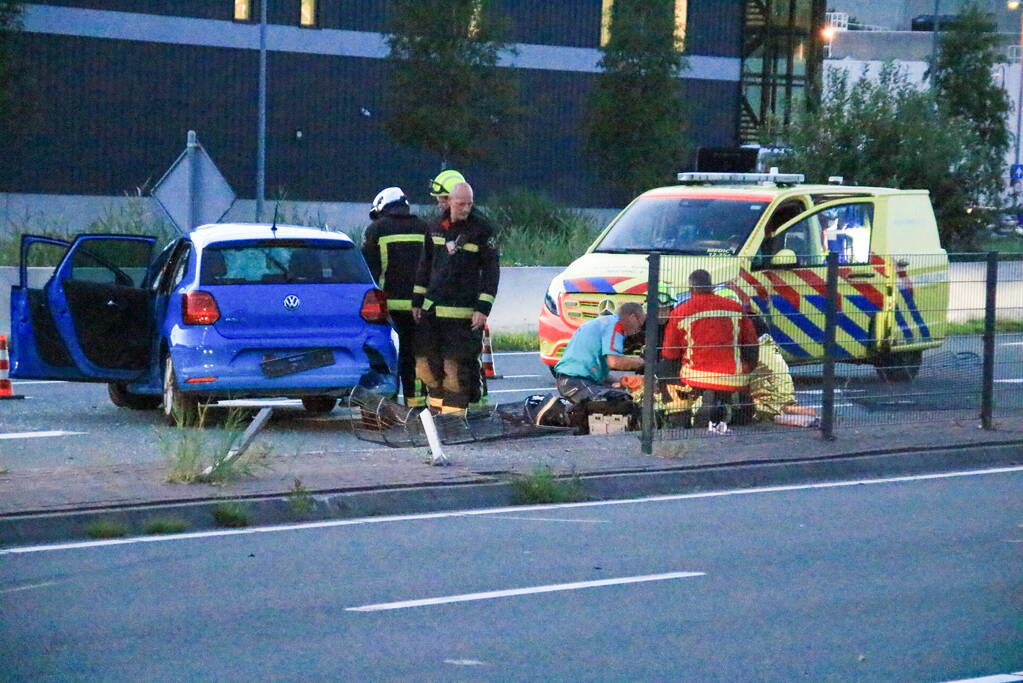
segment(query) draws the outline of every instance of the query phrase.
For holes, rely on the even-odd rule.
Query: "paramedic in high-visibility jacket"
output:
[[[743,347],[757,347],[758,339],[752,320],[746,315],[738,302],[715,294],[710,275],[706,270],[699,269],[692,272],[689,277],[690,297],[671,311],[666,327],[661,354],[662,358],[673,361],[680,361],[679,377],[683,383],[696,389],[704,390],[704,405],[712,408],[711,423],[722,423],[724,410],[719,404],[717,393],[724,394],[741,391],[746,388],[748,380],[743,364]],[[708,390],[716,393],[708,396]]]
[[[412,299],[413,315],[417,322],[416,372],[426,385],[429,394],[428,403],[432,411],[444,413],[464,412],[470,404],[480,400],[481,392],[479,358],[482,348],[482,332],[496,296],[499,278],[499,253],[495,232],[488,222],[473,209],[474,202],[473,189],[468,183],[460,182],[451,189],[448,210],[430,224],[416,276]]]
[[[398,335],[399,345],[399,376],[406,405],[410,407],[423,407],[426,403],[425,392],[421,389],[417,390],[415,366],[415,339],[416,325],[412,317],[411,302],[415,273],[422,252],[427,225],[423,220],[412,214],[405,194],[399,187],[389,187],[378,193],[373,202],[370,217],[372,222],[364,234],[363,255],[376,282],[387,294],[388,310]]]

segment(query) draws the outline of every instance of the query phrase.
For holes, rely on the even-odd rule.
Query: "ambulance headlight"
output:
[[[563,285],[562,278],[559,276],[552,279],[544,298],[544,304],[547,310],[554,315],[558,315],[558,298],[562,291]]]

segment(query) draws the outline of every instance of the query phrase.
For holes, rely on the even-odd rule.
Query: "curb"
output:
[[[352,491],[309,491],[309,509],[298,513],[287,495],[209,500],[199,502],[126,506],[58,513],[11,515],[0,518],[0,547],[21,546],[84,539],[86,526],[97,521],[115,521],[127,526],[130,535],[140,535],[148,519],[174,517],[186,521],[189,531],[218,528],[212,515],[216,506],[235,501],[245,509],[251,526],[260,526],[373,516],[410,514],[506,506],[512,505],[512,487],[508,481],[498,482],[419,486]],[[939,473],[960,469],[1023,465],[1023,440],[975,445],[947,446],[907,451],[903,449],[782,461],[768,461],[580,475],[578,481],[590,500],[610,500],[717,490],[741,489],[868,477],[883,477]]]

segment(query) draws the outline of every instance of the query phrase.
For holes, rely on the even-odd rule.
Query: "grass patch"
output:
[[[120,538],[128,535],[128,529],[127,525],[117,520],[105,519],[89,523],[85,528],[86,535],[90,538],[97,539]]]
[[[313,511],[315,504],[312,496],[309,491],[303,484],[300,479],[295,478],[292,486],[287,495],[287,500],[289,508],[293,514],[299,517],[304,517]]]
[[[187,530],[189,526],[185,520],[173,517],[168,517],[164,518],[155,518],[147,520],[143,527],[144,532],[151,535],[174,534],[181,533]]]
[[[972,335],[983,334],[985,325],[983,319],[973,319],[963,322],[951,322],[947,323],[946,333],[948,336],[959,335]],[[1017,320],[1012,320],[996,319],[995,324],[995,333],[1008,333],[1023,332],[1023,321]]]
[[[563,479],[556,477],[548,467],[541,467],[533,470],[531,474],[518,477],[511,482],[512,490],[512,504],[519,505],[576,502],[585,501],[588,497],[582,487],[578,477],[574,475],[569,479]]]
[[[505,332],[492,334],[491,342],[493,350],[498,351],[539,351],[539,338],[536,333],[528,332]]]
[[[211,430],[206,428],[209,406],[199,405],[194,423],[187,424],[185,420],[177,419],[177,426],[157,433],[159,445],[164,457],[166,468],[166,482],[171,483],[207,483],[222,484],[252,475],[259,469],[268,467],[269,447],[251,447],[240,457],[230,462],[223,460],[236,440],[244,430],[247,420],[247,412],[240,409],[230,409],[219,429]]]
[[[245,508],[240,503],[234,502],[229,502],[216,505],[213,509],[212,514],[215,521],[220,527],[236,528],[247,527],[250,523],[249,515]]]
[[[545,265],[549,266],[568,265],[588,248],[599,232],[599,227],[594,220],[582,212],[565,207],[543,194],[519,189],[514,189],[504,194],[494,195],[481,209],[496,229],[501,253],[501,265],[512,266]]]
[[[996,251],[1000,253],[1023,253],[1023,237],[1012,235],[1003,236],[995,235],[991,235],[981,238],[979,247],[981,252]]]

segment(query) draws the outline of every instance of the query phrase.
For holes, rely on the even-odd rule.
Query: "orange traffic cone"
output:
[[[23,399],[24,395],[14,395],[13,388],[9,376],[9,360],[7,342],[6,336],[0,334],[0,400],[19,399]]]
[[[480,359],[481,375],[486,379],[502,379],[502,376],[498,375],[495,368],[491,343],[491,337],[489,327],[484,324],[482,339],[482,349]]]

